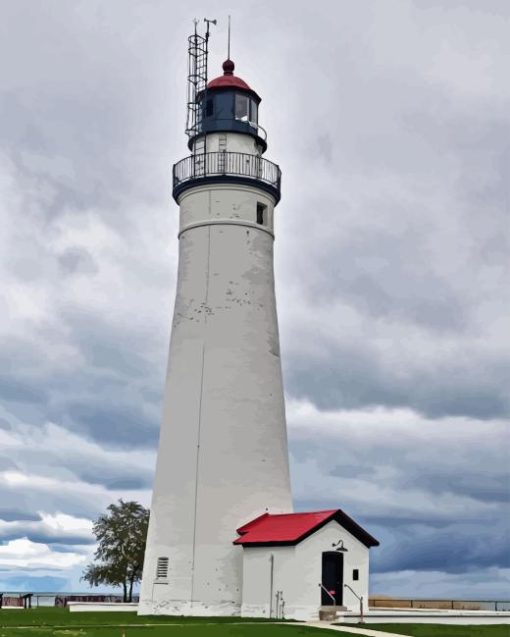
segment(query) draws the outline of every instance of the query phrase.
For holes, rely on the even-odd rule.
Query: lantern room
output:
[[[223,75],[208,82],[206,89],[197,94],[197,118],[194,135],[189,140],[188,145],[191,151],[198,137],[215,132],[231,132],[247,134],[254,138],[260,154],[264,152],[267,147],[265,130],[258,124],[258,109],[261,99],[255,91],[243,80],[234,74],[235,63],[229,59],[223,63]]]

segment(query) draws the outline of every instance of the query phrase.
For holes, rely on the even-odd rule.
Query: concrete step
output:
[[[321,606],[319,609],[319,619],[323,621],[332,621],[337,618],[338,614],[344,614],[348,609],[344,606],[337,606],[329,605],[327,606]]]

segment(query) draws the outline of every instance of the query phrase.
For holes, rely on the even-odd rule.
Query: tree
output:
[[[107,507],[108,512],[98,518],[93,527],[93,531],[98,543],[94,556],[97,563],[88,564],[81,579],[87,581],[91,587],[103,584],[114,586],[123,586],[123,602],[131,602],[134,583],[141,580],[149,517],[149,511],[136,501],[124,502],[121,498],[117,504],[112,504]]]

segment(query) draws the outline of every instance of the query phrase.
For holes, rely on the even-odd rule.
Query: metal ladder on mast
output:
[[[195,21],[195,31],[188,39],[188,72],[187,95],[187,112],[186,133],[190,139],[201,132],[202,116],[201,104],[196,100],[199,94],[207,90],[209,22],[207,19],[207,29],[205,37],[197,33],[197,21]],[[205,137],[196,142],[191,158],[193,175],[200,176],[205,174],[206,145]]]

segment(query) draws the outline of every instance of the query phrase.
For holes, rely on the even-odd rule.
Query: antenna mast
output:
[[[228,15],[228,40],[227,55],[227,59],[231,60],[230,59],[230,55],[231,39],[231,17],[232,16]]]

